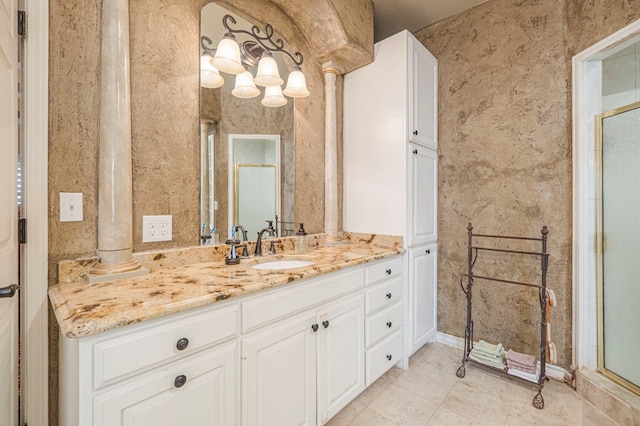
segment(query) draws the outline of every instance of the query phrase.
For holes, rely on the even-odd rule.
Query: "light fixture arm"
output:
[[[203,52],[207,52],[211,54],[212,57],[216,52],[216,48],[211,46],[213,46],[213,42],[210,37],[205,36],[201,36],[200,40],[201,42],[201,47],[203,51]]]
[[[271,52],[280,52],[290,57],[291,60],[298,66],[302,65],[303,61],[303,55],[299,52],[294,52],[293,54],[284,49],[284,41],[280,38],[273,40],[274,30],[271,24],[265,24],[264,35],[262,35],[263,31],[255,25],[252,26],[251,31],[230,28],[231,26],[237,23],[233,16],[228,14],[223,17],[222,22],[228,34],[235,34],[240,33],[245,34],[251,37],[264,49]],[[205,51],[210,51],[210,48],[205,47],[204,42],[204,37],[201,38],[201,45]],[[207,42],[211,43],[211,39],[207,38]]]

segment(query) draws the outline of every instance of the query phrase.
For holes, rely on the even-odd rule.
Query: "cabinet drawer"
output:
[[[366,267],[366,286],[393,276],[399,275],[402,270],[402,264],[400,255],[395,257]]]
[[[92,419],[80,419],[79,425],[106,425],[113,426],[136,425],[172,426],[177,425],[187,425],[210,426],[239,424],[236,420],[237,402],[236,398],[237,356],[237,343],[233,341],[201,352],[166,365],[139,376],[134,380],[107,392],[94,394],[92,408],[93,412]]]
[[[401,277],[398,276],[368,289],[365,294],[365,307],[367,315],[380,309],[391,305],[401,298],[402,294],[402,284]]]
[[[232,337],[236,335],[238,312],[238,303],[232,306],[213,310],[209,309],[175,320],[163,320],[160,324],[156,322],[149,325],[138,325],[139,331],[124,330],[115,336],[104,339],[93,344],[94,381],[94,388],[99,388],[127,375],[168,360],[176,356],[193,352],[201,348]]]
[[[366,346],[369,347],[381,339],[393,333],[393,331],[400,329],[402,324],[403,315],[402,306],[400,303],[396,303],[396,304],[366,319],[365,324],[365,338]]]
[[[396,332],[366,352],[366,386],[370,386],[374,382],[401,359],[402,355],[402,330],[397,330]]]
[[[345,272],[341,272],[328,277],[319,279],[278,291],[272,291],[242,303],[242,331],[245,333],[275,320],[307,309],[341,295],[363,287],[364,277],[363,267]]]

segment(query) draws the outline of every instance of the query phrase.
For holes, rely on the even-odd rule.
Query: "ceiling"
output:
[[[374,37],[376,42],[386,38],[404,29],[414,32],[425,27],[448,17],[455,15],[484,2],[488,0],[373,0],[374,6]]]

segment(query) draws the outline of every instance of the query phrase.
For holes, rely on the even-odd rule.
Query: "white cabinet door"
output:
[[[315,311],[284,319],[272,325],[266,326],[250,336],[244,338],[242,343],[243,381],[242,389],[243,397],[243,425],[277,425],[281,426],[294,425],[314,425],[316,421],[316,334],[320,330],[314,331],[312,326],[317,325]]]
[[[235,341],[167,365],[145,375],[141,378],[113,388],[94,397],[94,425],[124,426],[231,425],[236,423],[237,399],[236,388],[237,372],[236,368],[237,346]]]
[[[434,339],[437,328],[436,303],[437,271],[437,244],[416,246],[409,250],[409,276],[411,320],[411,353],[415,352],[427,342]]]
[[[362,294],[357,295],[317,313],[319,328],[317,335],[318,341],[318,373],[319,417],[318,424],[323,424],[343,408],[363,390],[365,385],[364,350],[364,300]]]
[[[409,78],[410,83],[409,90],[410,106],[409,121],[410,141],[433,148],[437,148],[437,60],[415,39],[409,38],[410,53]]]
[[[435,242],[437,238],[437,153],[433,150],[414,144],[409,144],[411,162],[410,167],[410,184],[409,237],[408,245],[413,246],[424,243]]]

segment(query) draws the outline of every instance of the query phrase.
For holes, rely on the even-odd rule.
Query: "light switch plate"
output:
[[[70,193],[62,192],[59,193],[60,209],[60,222],[72,222],[83,221],[83,193]]]
[[[148,242],[171,241],[172,239],[172,215],[146,215],[142,217],[142,242],[144,243]]]

